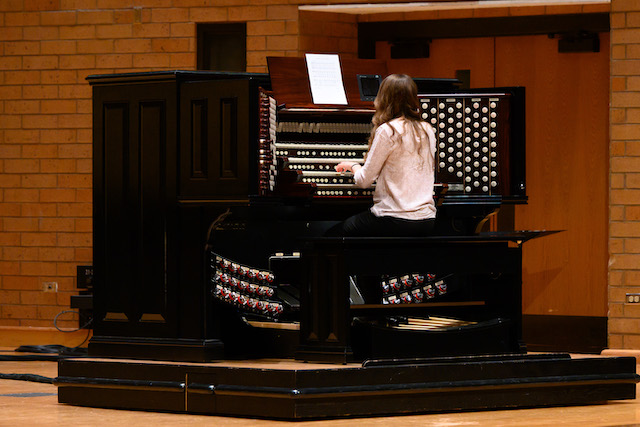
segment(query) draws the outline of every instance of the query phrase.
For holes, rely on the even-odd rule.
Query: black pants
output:
[[[368,210],[367,211],[357,214],[347,219],[342,223],[338,224],[328,231],[325,235],[332,236],[349,236],[354,237],[366,236],[413,237],[426,236],[430,235],[433,231],[436,219],[413,220],[402,219],[388,216],[378,217]]]

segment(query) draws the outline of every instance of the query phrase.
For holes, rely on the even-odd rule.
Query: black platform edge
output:
[[[181,362],[208,362],[223,359],[224,345],[220,340],[214,339],[205,340],[199,339],[175,339],[95,336],[93,336],[88,345],[89,356],[94,357],[172,361]]]
[[[600,354],[607,346],[608,335],[607,330],[608,317],[604,316],[572,316],[550,315],[532,315],[524,314],[522,318],[522,330],[523,338],[529,351],[546,352],[564,352],[594,354]]]
[[[530,407],[580,405],[635,398],[637,381],[635,358],[571,358],[561,355],[546,358],[536,355],[532,357],[502,357],[495,360],[469,357],[457,360],[401,366],[352,367],[296,370],[226,367],[219,364],[175,364],[138,361],[68,359],[59,361],[59,375],[56,379],[60,403],[97,407],[194,413],[227,416],[295,420],[346,417],[356,417]]]

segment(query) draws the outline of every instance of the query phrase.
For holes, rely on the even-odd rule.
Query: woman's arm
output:
[[[352,171],[354,174],[354,180],[357,186],[364,188],[370,187],[379,175],[383,165],[392,149],[392,144],[388,134],[388,126],[382,125],[377,130],[373,140],[364,166],[356,162],[351,162],[347,161],[339,163],[336,167],[337,172]]]

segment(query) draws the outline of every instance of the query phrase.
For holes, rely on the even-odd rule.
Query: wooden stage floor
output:
[[[147,412],[90,408],[59,404],[57,400],[57,387],[50,384],[12,380],[0,380],[0,426],[29,425],[56,426],[129,426],[139,424],[162,426],[197,426],[201,425],[230,426],[272,426],[283,425],[344,426],[484,426],[569,426],[592,427],[640,425],[640,399],[619,401],[612,401],[606,404],[583,406],[504,410],[403,416],[294,422],[245,419],[182,414]],[[0,374],[32,374],[52,378],[57,376],[57,362],[1,361]],[[4,349],[0,354],[15,355],[10,349]]]

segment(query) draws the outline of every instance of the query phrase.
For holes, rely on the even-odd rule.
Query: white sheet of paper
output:
[[[339,56],[332,54],[305,54],[313,103],[316,104],[332,104],[347,105],[347,100],[342,78]]]

